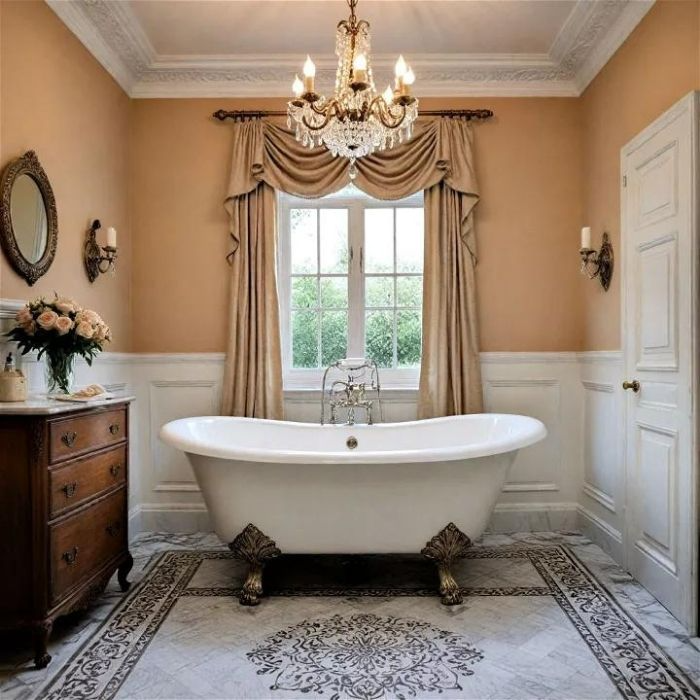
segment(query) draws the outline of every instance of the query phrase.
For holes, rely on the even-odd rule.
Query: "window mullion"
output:
[[[317,365],[321,368],[322,352],[322,323],[321,300],[321,220],[321,209],[319,206],[316,212],[317,234],[316,246],[317,260],[316,278],[317,296],[317,308],[316,312],[317,320]]]
[[[398,352],[397,347],[398,343],[397,312],[398,301],[397,298],[397,215],[397,208],[393,207],[393,281],[394,291],[393,300],[394,304],[393,317],[393,356],[392,360],[394,368],[398,366]]]
[[[348,357],[364,357],[364,304],[363,291],[364,283],[360,265],[364,243],[364,225],[363,208],[360,202],[352,202],[349,207],[349,242],[353,251],[353,258],[350,265],[349,274],[348,340]]]

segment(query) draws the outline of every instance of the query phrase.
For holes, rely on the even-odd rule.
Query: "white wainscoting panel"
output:
[[[217,415],[220,409],[219,384],[216,380],[186,379],[151,380],[149,402],[150,434],[150,452],[152,456],[154,479],[153,491],[170,493],[187,492],[200,492],[193,472],[185,455],[179,450],[165,444],[158,437],[159,430],[164,424],[177,419],[197,415]]]
[[[544,421],[550,433],[544,442],[520,454],[492,521],[490,529],[500,531],[530,529],[575,529],[577,525],[577,495],[580,490],[581,455],[578,356],[574,353],[485,353],[482,357],[487,410],[531,414]],[[206,512],[185,459],[161,445],[157,437],[159,426],[173,418],[211,413],[212,402],[218,402],[221,392],[224,356],[220,354],[166,355],[132,355],[133,391],[137,397],[136,411],[145,436],[139,441],[137,462],[140,466],[140,518],[144,529],[187,531],[206,526]],[[285,411],[287,420],[317,422],[320,417],[320,392],[313,390],[292,390],[285,392]],[[411,420],[416,418],[417,390],[387,389],[383,392],[383,419],[388,422]]]
[[[530,493],[560,491],[560,484],[562,456],[560,439],[561,435],[560,380],[555,378],[531,378],[501,379],[487,379],[484,383],[485,410],[489,412],[522,414],[538,418],[547,426],[548,435],[545,440],[519,453],[511,471],[503,492]]]
[[[133,448],[135,455],[134,460],[139,466],[139,486],[140,490],[139,515],[142,529],[171,532],[191,532],[210,529],[207,512],[186,456],[162,443],[158,436],[160,427],[171,420],[196,415],[218,415],[220,408],[224,356],[220,353],[188,354],[133,354],[131,358],[133,389],[136,399],[134,412],[138,419],[140,438]]]
[[[582,438],[583,467],[581,482],[581,491],[578,498],[581,528],[619,562],[622,557],[622,534],[624,526],[624,414],[623,391],[621,387],[622,353],[588,353],[581,355],[580,370],[583,405]]]
[[[533,415],[546,423],[548,438],[519,454],[490,525],[491,531],[583,529],[619,560],[623,522],[623,408],[620,385],[621,353],[481,353],[486,410]],[[185,456],[159,442],[158,431],[164,423],[179,417],[218,413],[222,387],[224,356],[218,353],[157,354],[102,353],[91,369],[81,362],[76,369],[77,384],[99,382],[116,391],[124,391],[137,396],[131,407],[131,483],[130,502],[132,535],[141,530],[184,532],[210,529],[207,511]],[[318,422],[320,415],[320,392],[295,390],[284,393],[287,420]],[[390,422],[416,419],[416,390],[388,389],[383,392],[384,420]],[[23,366],[34,392],[44,389],[44,368],[32,358],[24,358]],[[0,319],[12,316],[14,306],[0,301]],[[650,524],[650,534],[660,537],[661,525]]]

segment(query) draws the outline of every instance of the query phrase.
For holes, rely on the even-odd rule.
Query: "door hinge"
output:
[[[622,179],[622,183],[623,187],[627,187],[627,176],[625,175],[623,175]]]

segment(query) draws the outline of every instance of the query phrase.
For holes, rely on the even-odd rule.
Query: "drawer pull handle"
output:
[[[121,530],[121,523],[118,521],[116,521],[106,526],[105,530],[109,536],[113,537],[119,534]]]
[[[62,489],[67,499],[74,497],[77,491],[78,485],[76,481],[65,484]]]
[[[122,467],[122,465],[118,463],[110,466],[110,472],[112,476],[116,479],[118,477]]]
[[[77,437],[77,432],[67,432],[62,435],[61,440],[67,447],[72,447]]]
[[[112,424],[109,426],[109,430],[112,435],[116,435],[118,434],[120,429],[120,425],[115,423],[116,424]]]
[[[68,565],[74,565],[77,559],[78,549],[76,545],[71,550],[63,553],[62,557]]]

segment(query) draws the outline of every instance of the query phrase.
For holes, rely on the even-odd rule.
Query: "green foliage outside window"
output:
[[[297,368],[313,368],[324,367],[348,355],[348,277],[342,274],[338,276],[315,276],[320,266],[316,251],[318,212],[312,209],[292,209],[290,213],[292,234],[291,323],[292,367]],[[365,355],[376,361],[380,367],[415,367],[421,363],[421,331],[422,275],[402,275],[401,272],[421,272],[422,244],[409,240],[407,235],[397,255],[398,276],[393,276],[393,252],[386,264],[382,264],[381,249],[376,249],[379,257],[371,269],[381,274],[369,274],[364,278],[365,304]],[[323,246],[333,246],[326,255],[326,262],[321,264],[321,272],[341,273],[348,269],[348,249],[341,241],[345,235],[340,227],[325,244],[322,232],[321,250],[327,250]],[[401,216],[416,216],[420,209],[406,209]]]

